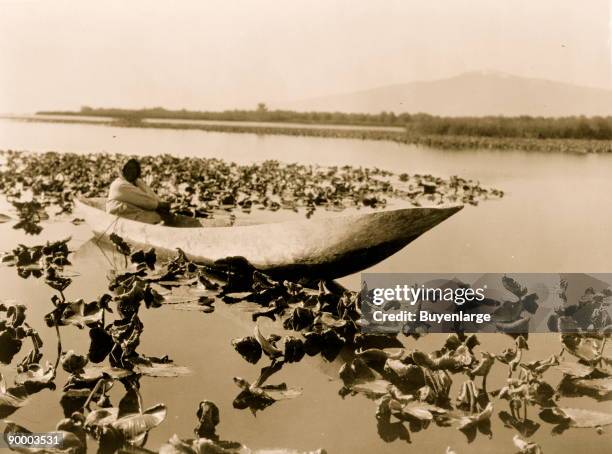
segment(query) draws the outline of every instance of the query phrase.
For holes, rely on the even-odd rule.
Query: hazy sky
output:
[[[253,106],[260,100],[274,106],[275,101],[292,100],[412,81],[447,77],[468,71],[486,69],[612,89],[610,57],[610,26],[612,22],[608,0],[269,0],[120,1],[0,0],[0,112],[27,112],[42,109],[76,109],[82,105],[130,107],[163,106],[171,108],[212,109]]]

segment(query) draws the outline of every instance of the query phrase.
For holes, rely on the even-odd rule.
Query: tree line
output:
[[[244,110],[207,111],[171,110],[160,107],[140,109],[96,108],[85,106],[79,111],[44,111],[37,114],[92,116],[109,117],[132,122],[136,122],[146,119],[197,120],[220,121],[244,121],[338,125],[369,126],[388,126],[405,127],[408,134],[416,135],[431,135],[542,139],[585,139],[612,140],[612,117],[593,117],[577,116],[552,118],[523,116],[513,117],[496,116],[476,117],[444,117],[420,113],[414,114],[406,113],[382,112],[377,114],[332,112],[299,112],[287,110],[270,110],[264,103],[260,103],[255,110]]]

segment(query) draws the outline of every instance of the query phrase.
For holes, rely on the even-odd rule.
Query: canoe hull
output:
[[[460,210],[462,206],[426,208],[412,208],[335,216],[326,218],[278,223],[225,227],[194,227],[184,228],[145,224],[111,215],[97,208],[99,201],[83,199],[75,201],[75,207],[80,217],[84,218],[99,239],[106,239],[114,232],[136,247],[153,247],[161,254],[172,254],[180,247],[192,261],[211,264],[220,259],[233,256],[242,256],[258,269],[276,275],[294,275],[314,277],[336,278],[368,268],[398,251],[424,233]]]

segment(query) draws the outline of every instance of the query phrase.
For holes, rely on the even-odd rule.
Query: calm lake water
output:
[[[612,155],[582,155],[481,151],[444,151],[384,142],[152,129],[118,128],[95,125],[30,123],[0,119],[0,149],[145,154],[169,153],[181,156],[217,157],[241,163],[270,159],[325,165],[357,165],[383,168],[399,173],[428,173],[441,176],[459,175],[505,191],[504,199],[482,202],[477,208],[469,206],[401,251],[368,271],[382,272],[611,272],[612,261],[612,209]],[[222,411],[218,431],[222,438],[237,440],[253,448],[287,447],[304,450],[322,447],[331,452],[404,452],[409,449],[443,453],[448,445],[459,453],[476,452],[514,453],[513,430],[504,427],[496,412],[508,409],[506,403],[498,403],[492,420],[493,439],[479,435],[471,445],[456,428],[435,428],[412,434],[412,445],[399,441],[385,444],[377,434],[374,402],[360,396],[342,398],[337,394],[342,384],[336,376],[342,361],[328,363],[318,357],[288,365],[270,379],[270,383],[286,382],[289,386],[302,388],[304,394],[297,399],[279,402],[254,416],[249,411],[233,409],[232,402],[240,390],[231,381],[235,375],[254,382],[260,369],[245,362],[231,347],[230,339],[252,334],[249,305],[227,306],[217,302],[215,313],[207,314],[161,308],[142,312],[145,329],[139,351],[160,357],[165,354],[194,371],[189,376],[172,379],[141,379],[141,389],[145,407],[163,401],[169,410],[166,421],[151,433],[147,446],[154,449],[175,433],[184,438],[191,436],[198,402],[212,399]],[[12,229],[10,223],[0,225],[0,250],[12,249],[17,243],[33,244],[73,236],[74,269],[80,274],[68,291],[69,297],[93,299],[105,291],[109,266],[98,249],[90,243],[91,233],[85,225],[74,227],[68,218],[47,223],[41,236],[32,238]],[[0,267],[0,299],[15,299],[28,306],[28,320],[47,341],[42,352],[53,362],[55,332],[45,326],[42,316],[50,310],[50,292],[42,282],[19,279],[14,269]],[[591,429],[572,429],[557,437],[550,436],[551,425],[541,422],[532,408],[530,417],[543,425],[531,439],[541,444],[545,452],[571,452],[578,449],[591,453],[608,452],[612,441],[609,428],[601,436]],[[35,395],[31,403],[8,418],[35,431],[51,430],[62,414],[58,393],[46,390]],[[532,335],[527,359],[543,358],[561,349],[556,335]],[[88,344],[87,332],[68,327],[62,330],[64,346],[84,353]],[[482,347],[495,353],[512,344],[510,337],[489,334],[482,341]],[[408,340],[407,346],[428,351],[441,346],[444,336],[431,335],[418,341]],[[612,411],[611,405],[584,399],[564,399],[568,406]],[[489,379],[489,390],[503,385],[506,369],[497,365]],[[283,334],[282,326],[265,319],[264,332]],[[357,289],[359,274],[340,279],[341,284]],[[115,386],[113,404],[121,397],[121,386]],[[56,383],[61,387],[67,377],[61,372]],[[10,209],[0,203],[0,213]],[[552,372],[552,381],[560,378]]]

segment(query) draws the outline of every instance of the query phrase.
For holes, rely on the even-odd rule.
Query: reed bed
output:
[[[398,131],[363,129],[288,127],[279,122],[279,126],[261,126],[234,124],[194,124],[158,121],[143,122],[138,118],[123,118],[100,121],[80,119],[69,119],[29,118],[22,121],[79,124],[91,124],[120,127],[167,129],[184,130],[197,130],[211,132],[256,134],[261,135],[284,135],[288,136],[383,141],[388,141],[402,144],[423,146],[432,148],[450,150],[484,150],[546,152],[560,152],[582,154],[612,152],[612,140],[561,138],[505,137],[435,134],[424,134],[410,130]]]

